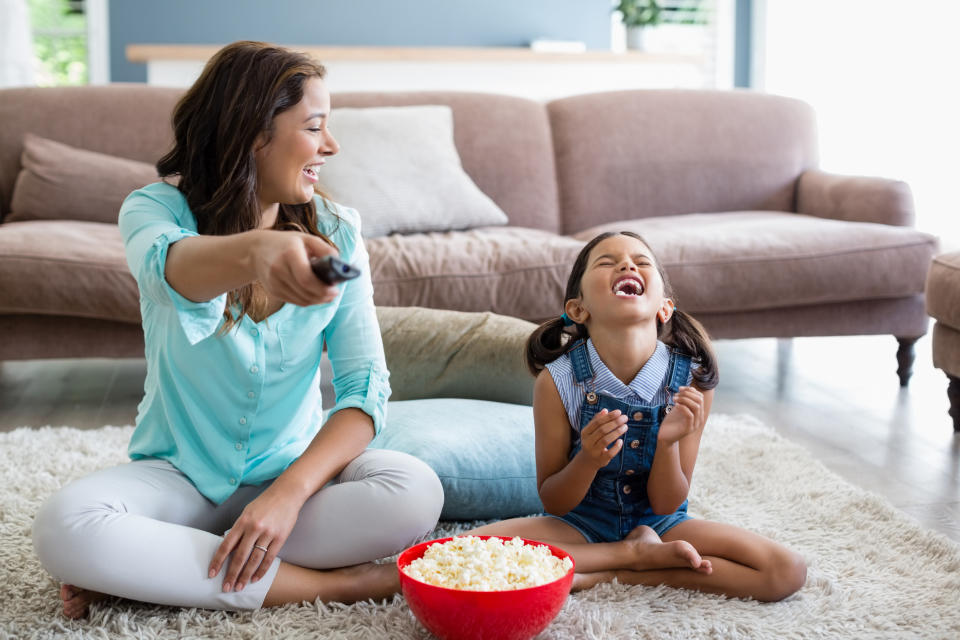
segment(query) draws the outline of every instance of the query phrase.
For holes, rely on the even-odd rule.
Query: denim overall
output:
[[[659,515],[652,511],[647,494],[647,483],[655,452],[660,424],[674,403],[656,406],[628,403],[596,391],[593,387],[594,372],[591,366],[585,341],[580,341],[569,353],[572,362],[575,381],[584,392],[581,406],[579,427],[573,435],[572,459],[581,448],[580,432],[598,412],[604,409],[610,412],[618,409],[628,417],[627,430],[622,437],[623,445],[619,453],[604,467],[598,471],[586,495],[579,505],[560,518],[580,531],[589,542],[609,542],[622,540],[638,525],[648,525],[659,535],[687,519],[687,500],[673,514]],[[665,382],[671,396],[690,380],[690,357],[671,350]]]

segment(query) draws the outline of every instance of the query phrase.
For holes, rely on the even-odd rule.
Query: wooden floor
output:
[[[777,429],[783,436],[806,447],[818,460],[853,483],[881,495],[926,526],[960,541],[960,436],[954,435],[947,411],[946,377],[932,366],[930,337],[919,340],[913,378],[908,389],[900,389],[895,372],[896,341],[889,337],[815,338],[817,339],[718,341],[716,345],[721,366],[721,382],[716,395],[713,412],[751,414]],[[0,432],[23,426],[66,425],[81,428],[132,424],[141,395],[145,369],[143,360],[56,360],[0,363]]]

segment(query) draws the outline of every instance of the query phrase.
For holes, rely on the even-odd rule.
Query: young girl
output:
[[[760,535],[726,524],[694,519],[687,514],[687,498],[702,434],[718,379],[716,360],[702,325],[676,307],[666,275],[647,244],[637,233],[608,233],[597,236],[578,255],[566,287],[564,314],[539,326],[528,341],[527,362],[535,376],[534,410],[539,493],[548,516],[506,520],[476,529],[475,534],[514,535],[550,542],[571,552],[577,563],[576,589],[617,578],[621,583],[673,586],[767,601],[784,599],[805,583],[806,568],[801,556]]]

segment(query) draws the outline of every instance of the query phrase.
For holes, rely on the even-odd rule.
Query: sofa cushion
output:
[[[533,229],[505,227],[477,229],[459,232],[395,235],[371,239],[368,243],[375,301],[379,306],[416,306],[468,311],[485,311],[537,321],[562,314],[562,296],[573,260],[584,242]]]
[[[532,407],[478,400],[445,398],[389,402],[386,424],[370,445],[371,448],[402,451],[421,459],[437,473],[444,490],[444,503],[441,520],[467,520],[502,518],[539,513],[543,510],[537,490],[533,414]]]
[[[817,138],[813,108],[792,98],[745,91],[677,90],[670,89],[595,93],[561,98],[547,104],[553,132],[563,233],[571,234],[597,224],[621,220],[710,211],[766,210],[795,211],[796,181],[803,171],[817,164]]]
[[[557,187],[551,128],[546,109],[542,102],[521,97],[473,92],[445,91],[423,91],[391,92],[355,92],[333,93],[331,99],[333,110],[348,107],[360,108],[415,105],[447,105],[453,110],[455,143],[464,169],[483,192],[491,197],[508,216],[512,225],[558,232],[560,228]],[[338,131],[337,122],[332,120],[334,134]]]
[[[392,400],[446,397],[470,398],[518,404],[531,404],[534,378],[527,369],[524,356],[527,342],[536,325],[517,318],[489,313],[471,313],[414,307],[377,307],[377,314],[383,341],[387,366],[391,373]]]
[[[140,323],[139,296],[136,284],[128,269],[119,230],[116,224],[65,221],[30,221],[3,223],[0,230],[0,313],[33,314],[71,316]]]
[[[373,237],[396,233],[440,231],[506,224],[508,218],[493,201],[478,188],[462,168],[453,135],[453,114],[445,104],[397,107],[337,108],[331,114],[331,126],[340,145],[340,153],[329,158],[319,174],[321,188],[335,201],[358,210],[362,216],[364,237]]]
[[[573,236],[585,242],[602,231],[630,230],[642,234],[666,269],[681,307],[692,312],[732,312],[912,296],[922,292],[928,266],[938,242],[935,237],[915,229],[877,224],[830,220],[797,214],[766,211],[747,211],[648,218],[596,226]]]
[[[21,160],[23,166],[15,182],[10,212],[5,221],[68,219],[115,224],[122,200],[134,190],[159,179],[155,168],[150,164],[77,148],[27,133],[24,140],[24,148]]]
[[[960,330],[960,252],[952,252],[936,256],[931,263],[926,283],[926,308],[930,316],[956,330]]]

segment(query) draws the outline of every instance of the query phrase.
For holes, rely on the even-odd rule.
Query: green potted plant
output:
[[[622,21],[626,28],[627,44],[628,49],[645,50],[644,34],[651,28],[660,25],[671,25],[704,26],[709,22],[709,13],[702,0],[618,0],[613,10],[620,12]]]
[[[644,28],[655,26],[661,23],[663,16],[663,7],[655,0],[620,0],[613,10],[620,12],[622,21],[626,28],[627,48],[635,50],[643,50]]]

